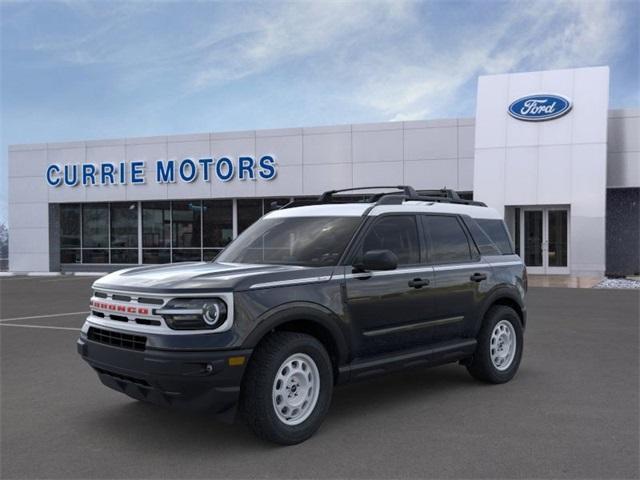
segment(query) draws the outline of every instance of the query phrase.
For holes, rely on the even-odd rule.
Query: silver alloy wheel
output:
[[[272,391],[273,406],[278,417],[284,424],[292,426],[302,423],[311,415],[317,403],[320,389],[320,378],[317,366],[311,357],[302,353],[296,353],[287,358],[279,368],[274,381]]]
[[[517,346],[517,340],[514,327],[508,320],[500,320],[495,326],[491,335],[490,346],[490,355],[493,366],[498,370],[503,371],[508,369],[512,363],[515,357]]]

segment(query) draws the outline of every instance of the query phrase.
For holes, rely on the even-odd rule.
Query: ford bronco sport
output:
[[[500,214],[479,202],[463,200],[453,191],[415,191],[412,187],[401,186],[365,197],[363,202],[346,202],[343,191],[326,192],[314,204],[301,206],[293,203],[265,215],[230,244],[214,261],[137,267],[109,274],[94,282],[89,314],[77,343],[79,353],[94,368],[103,384],[139,400],[166,405],[201,407],[234,418],[237,407],[257,436],[282,444],[296,444],[312,436],[328,411],[334,385],[410,366],[459,362],[477,379],[492,383],[508,382],[515,374],[521,360],[526,313],[524,299],[527,286],[525,266],[516,254]]]

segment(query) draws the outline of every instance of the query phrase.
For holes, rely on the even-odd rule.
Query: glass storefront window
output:
[[[89,264],[98,264],[109,263],[109,249],[83,249],[82,254],[82,263]]]
[[[110,205],[111,211],[110,219],[111,223],[111,248],[137,248],[138,244],[138,231],[137,233],[138,220],[137,203],[125,202],[127,203],[113,203]]]
[[[246,229],[259,219],[263,214],[263,210],[262,199],[238,199],[237,202],[238,230],[238,234],[242,233]]]
[[[143,249],[143,258],[142,260],[144,264],[155,264],[170,263],[170,249]]]
[[[201,249],[172,249],[172,262],[180,262],[201,261]]]
[[[108,236],[109,226],[109,215],[108,204],[84,204],[82,211],[82,248],[92,248],[96,247],[105,248],[109,248],[109,240]]]
[[[210,247],[224,247],[233,239],[233,204],[232,200],[204,200],[202,208],[203,212],[203,245],[205,248]]]
[[[201,248],[201,217],[202,203],[199,201],[185,201],[183,202],[172,202],[172,216],[173,248]]]
[[[150,247],[152,248],[165,247],[169,248],[171,243],[171,217],[170,202],[142,202],[142,241],[143,247]]]
[[[153,264],[187,261],[212,261],[233,239],[234,216],[233,199],[206,199],[201,200],[132,202],[69,204],[60,204],[60,262],[64,264],[76,263]],[[244,231],[263,215],[290,202],[290,197],[237,199],[237,221],[238,233]],[[139,216],[142,224],[142,232],[138,230]],[[141,246],[141,259],[139,252]]]
[[[60,244],[61,248],[66,248],[81,247],[81,242],[80,228],[81,222],[80,209],[80,205],[76,204],[66,204],[60,206]]]

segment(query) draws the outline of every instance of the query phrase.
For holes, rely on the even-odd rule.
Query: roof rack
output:
[[[456,191],[450,189],[432,190],[422,190],[416,191],[413,187],[405,185],[397,185],[395,186],[380,186],[358,187],[326,191],[316,199],[301,200],[293,201],[280,208],[290,208],[299,206],[319,204],[342,203],[353,203],[353,201],[342,199],[334,196],[339,193],[377,189],[394,189],[390,192],[374,193],[365,202],[377,205],[384,205],[401,204],[405,201],[418,201],[461,204],[486,207],[486,204],[477,201],[462,199]]]

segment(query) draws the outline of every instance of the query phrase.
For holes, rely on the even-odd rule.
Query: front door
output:
[[[561,207],[526,207],[519,210],[519,232],[522,232],[519,240],[520,254],[527,267],[528,272],[532,274],[566,274],[570,272],[568,263],[569,257],[568,247],[569,227],[569,213],[567,208]]]
[[[365,357],[374,354],[393,351],[428,343],[432,331],[428,324],[436,316],[433,290],[429,287],[434,283],[433,267],[423,262],[417,222],[415,215],[401,215],[384,215],[374,219],[359,244],[352,264],[345,267],[345,293],[346,307],[354,337],[358,340],[354,348],[357,357]],[[387,271],[358,272],[352,265],[357,264],[362,255],[367,251],[381,249],[391,250],[398,258],[398,269]]]

